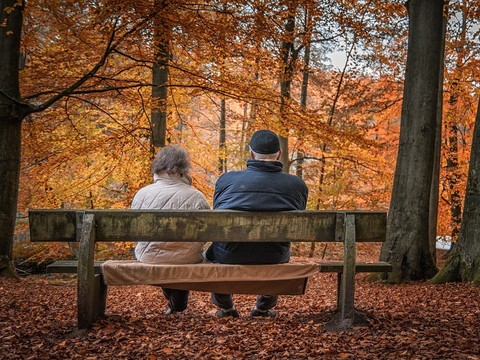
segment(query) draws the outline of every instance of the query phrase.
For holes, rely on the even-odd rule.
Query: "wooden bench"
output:
[[[78,325],[80,329],[87,328],[100,316],[104,315],[108,287],[105,283],[100,263],[94,261],[95,242],[175,241],[196,242],[222,241],[227,242],[342,242],[344,250],[343,261],[314,263],[319,272],[338,273],[337,311],[327,327],[337,329],[348,329],[356,324],[357,317],[354,305],[356,272],[388,272],[392,270],[391,264],[383,262],[356,262],[356,242],[384,242],[386,235],[386,211],[307,211],[269,212],[248,212],[225,210],[193,210],[189,211],[169,210],[30,210],[29,216],[31,242],[80,242],[78,262],[57,262],[49,266],[48,272],[77,272],[77,309]],[[278,287],[278,280],[265,281],[265,274],[272,274],[270,265],[239,265],[228,269],[241,278],[242,272],[250,271],[258,277],[257,286],[251,286],[255,279],[241,282],[232,279],[222,283],[222,289],[232,290],[232,293],[258,293],[260,283],[262,291],[268,287],[271,295],[289,293],[289,289],[275,292]],[[171,280],[165,279],[156,285],[174,282],[177,288],[199,289],[203,291],[218,291],[218,283],[212,284],[210,279],[197,279],[195,284],[189,282],[194,275],[198,278],[202,273],[195,274],[197,270],[206,269],[202,263],[191,267],[192,274],[188,278]],[[221,272],[231,265],[209,263],[209,267],[214,266],[216,272]],[[286,267],[294,268],[291,263],[275,265],[285,272]],[[169,271],[175,270],[181,265],[162,265]],[[148,268],[156,265],[140,264]],[[303,287],[298,294],[305,290],[306,280]]]

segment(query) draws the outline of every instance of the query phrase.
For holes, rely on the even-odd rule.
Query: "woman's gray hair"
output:
[[[189,155],[187,151],[180,146],[176,145],[171,145],[163,148],[158,151],[153,161],[152,166],[152,173],[158,175],[163,172],[170,174],[177,174],[183,176],[188,176],[191,169],[191,165]]]

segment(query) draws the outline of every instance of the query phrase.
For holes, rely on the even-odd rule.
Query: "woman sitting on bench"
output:
[[[153,160],[152,169],[154,183],[140,189],[136,194],[132,202],[131,209],[209,209],[210,207],[204,195],[198,190],[193,187],[190,175],[191,165],[188,152],[179,146],[167,146],[159,151]],[[136,259],[141,262],[155,264],[179,264],[198,263],[202,262],[203,243],[173,242],[138,242],[135,248]],[[162,287],[163,292],[168,302],[168,308],[164,314],[168,315],[185,310],[187,306],[189,291],[173,289]]]

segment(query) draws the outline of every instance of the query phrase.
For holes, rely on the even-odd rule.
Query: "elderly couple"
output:
[[[250,211],[274,211],[303,210],[306,206],[308,190],[303,180],[282,171],[282,164],[279,160],[281,152],[278,135],[268,130],[260,130],[254,133],[249,143],[250,158],[247,162],[247,169],[243,171],[234,171],[222,174],[215,185],[213,204],[214,209],[226,209]],[[208,209],[209,205],[203,194],[192,186],[189,173],[191,166],[188,153],[179,146],[167,146],[158,152],[153,162],[152,169],[154,183],[139,190],[132,202],[132,209]],[[206,260],[213,262],[231,264],[271,264],[288,262],[290,257],[290,244],[282,242],[276,243],[250,243],[214,242],[205,253]],[[203,261],[202,253],[203,243],[161,242],[141,242],[136,245],[135,256],[140,262],[151,263],[197,263]],[[163,288],[163,292],[170,306],[164,314],[169,315],[186,310],[189,291]],[[249,317],[273,317],[277,314],[271,309],[277,304],[278,296],[259,295]],[[213,294],[212,301],[219,309],[215,314],[219,317],[239,317],[238,312],[235,308],[231,294]]]

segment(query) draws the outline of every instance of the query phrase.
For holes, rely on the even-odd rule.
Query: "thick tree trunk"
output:
[[[0,124],[0,176],[2,185],[0,188],[0,272],[4,275],[11,276],[15,276],[12,253],[13,245],[13,239],[16,217],[19,180],[21,140],[21,120],[12,116],[10,119],[4,118],[3,114],[0,114],[1,119]]]
[[[434,157],[434,162],[432,174],[432,180],[430,193],[429,230],[429,245],[435,262],[436,264],[436,238],[438,218],[439,189],[440,179],[441,148],[443,109],[443,94],[444,72],[444,60],[445,56],[444,52],[445,46],[445,38],[447,21],[446,16],[443,16],[442,23],[442,41],[440,59],[439,84],[438,99],[436,117],[435,142]]]
[[[0,63],[0,185],[0,274],[8,276],[16,277],[13,261],[12,251],[13,247],[13,237],[16,219],[20,164],[21,140],[21,123],[27,113],[28,107],[23,105],[18,101],[20,97],[19,84],[19,54],[23,13],[23,5],[19,6],[17,0],[0,0],[0,9],[0,52],[2,56]],[[5,11],[8,7],[11,11]]]
[[[433,283],[442,283],[454,281],[472,281],[475,285],[480,285],[480,183],[480,101],[479,99],[475,124],[469,167],[469,171],[465,199],[464,209],[459,237],[455,247],[449,255],[444,267],[441,270],[431,281]]]
[[[382,248],[381,259],[393,264],[393,271],[388,276],[389,282],[399,282],[403,280],[417,280],[431,278],[436,272],[435,264],[429,246],[429,205],[434,157],[436,118],[438,97],[440,59],[442,40],[443,0],[410,0],[408,4],[409,16],[409,27],[408,50],[402,109],[400,138],[391,204],[387,222],[387,239]]]

